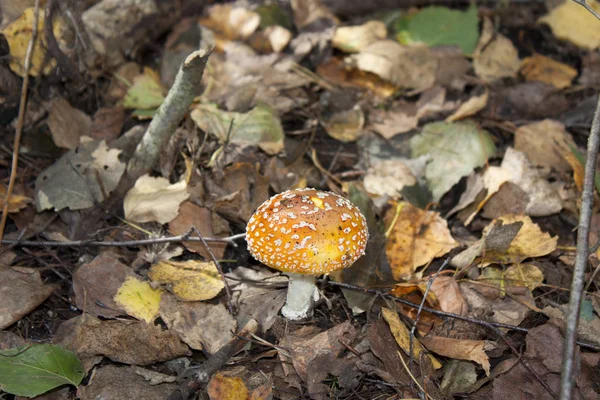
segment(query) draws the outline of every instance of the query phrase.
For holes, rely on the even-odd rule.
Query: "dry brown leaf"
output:
[[[391,83],[384,80],[373,73],[365,72],[347,65],[339,59],[333,57],[324,63],[317,66],[317,74],[331,83],[345,87],[367,89],[384,98],[388,98],[398,91],[398,87]]]
[[[566,158],[571,152],[571,147],[576,147],[575,143],[571,135],[566,131],[565,127],[561,122],[549,119],[540,121],[519,127],[515,133],[514,144],[515,149],[521,151],[526,154],[528,159],[535,165],[540,166],[550,167],[562,172],[566,172],[571,170],[571,166]]]
[[[8,208],[8,213],[14,213],[18,212],[32,202],[31,198],[17,194],[13,191],[9,201]],[[4,208],[7,193],[7,189],[4,185],[0,185],[0,208]]]
[[[61,97],[59,97],[52,102],[49,112],[47,123],[51,133],[54,142],[58,147],[70,149],[74,149],[78,147],[82,136],[89,135],[92,124],[91,118],[83,112],[71,106],[68,101]]]
[[[170,222],[178,215],[180,204],[188,198],[187,183],[183,180],[171,185],[167,179],[160,177],[152,177],[148,175],[144,175],[137,180],[134,187],[126,194],[124,201],[124,208],[125,218],[134,222],[150,222],[154,221],[162,224]]]
[[[448,312],[460,315],[467,315],[468,310],[468,306],[462,294],[455,277],[440,275],[435,278],[430,288],[430,290],[437,298],[439,306],[442,311]]]
[[[539,81],[551,84],[560,90],[571,86],[571,82],[578,74],[577,70],[568,65],[561,63],[550,58],[536,53],[532,56],[524,59],[521,68],[521,74],[529,81]]]
[[[565,157],[568,162],[573,170],[573,178],[578,190],[581,192],[583,188],[584,172],[585,174],[584,167],[574,154],[568,153]]]
[[[422,344],[429,350],[439,355],[455,359],[474,361],[481,365],[488,377],[490,374],[490,364],[489,359],[485,352],[486,342],[482,340],[473,340],[455,339],[437,336],[428,336],[421,339]]]
[[[209,354],[214,354],[233,337],[237,324],[233,316],[231,316],[223,304],[213,304],[201,302],[182,302],[177,300],[173,295],[164,294],[160,306],[160,316],[169,329],[177,333],[183,342],[189,345],[192,349],[199,350],[203,350]]]
[[[476,114],[487,106],[489,95],[489,91],[486,89],[484,93],[480,95],[471,97],[471,98],[462,104],[460,106],[454,113],[446,118],[446,122],[453,122]]]
[[[189,348],[181,342],[175,332],[164,330],[158,325],[148,324],[144,321],[100,320],[87,314],[83,314],[62,323],[56,333],[54,339],[56,343],[76,352],[80,358],[86,358],[100,356],[104,356],[116,362],[138,365],[147,365],[159,363],[190,354]]]
[[[179,214],[176,218],[169,222],[169,231],[174,235],[180,235],[189,232],[193,226],[205,237],[216,238],[220,238],[228,236],[227,222],[207,208],[201,207],[191,202],[187,201],[182,203],[179,209]],[[187,242],[183,244],[187,249],[203,256],[206,260],[210,259],[210,255],[202,242]],[[220,260],[223,256],[227,243],[208,243],[216,258]],[[197,236],[194,231],[191,236]]]
[[[518,58],[518,51],[510,40],[501,34],[494,32],[493,24],[489,18],[484,18],[483,27],[479,42],[474,54],[473,66],[477,75],[486,82],[491,82],[502,78],[511,77],[516,77],[522,61]]]
[[[356,26],[338,27],[335,32],[332,42],[332,46],[342,51],[350,53],[359,52],[370,44],[376,41],[385,39],[387,36],[387,30],[386,25],[381,21],[373,20],[367,22],[362,25]]]
[[[436,212],[421,210],[407,203],[402,203],[395,207],[390,208],[385,218],[386,226],[391,225],[399,207],[399,213],[395,223],[391,230],[386,246],[386,252],[395,280],[407,279],[414,275],[416,269],[447,253],[459,244],[453,239],[447,226],[447,222]]]
[[[218,295],[224,287],[224,284],[214,262],[202,262],[194,260],[188,260],[183,262],[173,261],[161,261],[153,265],[148,272],[148,277],[154,281],[167,285],[167,288],[180,299],[184,301],[199,301],[211,299]]]
[[[82,265],[77,269],[73,275],[73,288],[75,295],[75,303],[78,308],[94,316],[101,316],[107,318],[114,318],[124,313],[115,302],[114,298],[119,288],[128,276],[132,277],[135,276],[133,269],[122,263],[116,258],[110,255],[103,255],[101,254],[88,263]]]
[[[53,285],[48,285],[44,284],[39,272],[32,268],[21,268],[17,271],[11,268],[0,268],[0,329],[6,328],[19,320],[33,310],[43,302],[51,295],[55,288]]]
[[[207,392],[210,400],[241,400],[248,399],[250,395],[249,391],[242,379],[239,377],[234,377],[226,376],[220,373],[216,373],[211,379],[207,387]]]
[[[391,331],[396,341],[402,350],[408,355],[410,351],[410,333],[408,329],[401,321],[397,312],[394,311],[387,308],[382,308],[382,314],[384,318],[389,325]],[[421,354],[424,350],[421,344],[417,338],[413,338],[412,356],[417,363],[420,363],[421,358]],[[436,369],[442,368],[442,364],[431,354],[426,354],[426,357],[430,359],[432,366]]]
[[[509,285],[516,286],[524,286],[531,290],[532,290],[542,285],[544,278],[543,272],[536,266],[530,263],[524,264],[516,264],[509,267],[504,274],[504,278],[508,283]]]

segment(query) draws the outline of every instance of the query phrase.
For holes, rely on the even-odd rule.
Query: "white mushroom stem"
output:
[[[311,315],[314,302],[319,298],[319,294],[315,284],[316,277],[312,275],[291,273],[287,273],[289,280],[288,290],[286,303],[282,309],[282,315],[289,320],[297,320],[305,318]]]

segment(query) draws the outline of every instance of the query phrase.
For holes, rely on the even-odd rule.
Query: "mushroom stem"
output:
[[[289,280],[288,290],[286,304],[281,310],[283,316],[290,320],[297,320],[305,318],[312,315],[312,309],[315,298],[318,298],[318,292],[315,283],[316,277],[312,275],[291,273],[287,273]]]

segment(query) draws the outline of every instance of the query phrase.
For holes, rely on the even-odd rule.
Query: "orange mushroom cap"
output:
[[[368,230],[365,218],[357,207],[348,200],[334,193],[307,188],[290,190],[274,196],[262,204],[247,223],[246,238],[249,250],[253,257],[269,267],[285,272],[316,275],[326,274],[339,269],[349,267],[364,253],[368,239]]]

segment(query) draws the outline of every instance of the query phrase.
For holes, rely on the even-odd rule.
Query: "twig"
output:
[[[194,99],[198,95],[204,70],[213,49],[213,46],[192,52],[182,64],[175,79],[174,83],[152,120],[142,139],[138,145],[133,156],[128,165],[128,171],[130,175],[135,175],[149,171],[156,165],[164,145],[175,130],[188,110]]]
[[[465,321],[477,325],[493,329],[496,328],[501,328],[525,333],[529,333],[529,329],[513,325],[496,322],[486,321],[481,320],[456,314],[433,309],[428,307],[421,307],[420,305],[401,298],[396,297],[392,295],[384,293],[378,290],[365,288],[345,283],[322,279],[321,282],[329,285],[362,292],[374,294],[394,301],[415,309],[421,308],[422,310],[438,317],[449,318]],[[600,351],[600,346],[594,344],[578,341],[577,344],[582,347],[597,351]]]
[[[599,96],[588,142],[587,153],[583,186],[581,208],[577,240],[577,250],[570,295],[569,310],[566,316],[566,327],[564,343],[560,396],[562,400],[571,400],[575,379],[574,373],[576,369],[575,362],[576,341],[583,287],[585,282],[585,271],[589,254],[588,244],[594,198],[594,178],[598,153],[600,146],[600,96]]]
[[[89,240],[67,241],[57,242],[59,241],[47,241],[15,240],[5,239],[1,241],[1,245],[7,245],[29,247],[133,247],[142,246],[165,243],[201,242],[203,240],[198,237],[189,237],[188,233],[176,236],[124,241],[105,241]],[[231,244],[236,247],[238,246],[234,241],[240,239],[245,238],[245,234],[237,234],[224,238],[203,238],[207,242],[223,242]]]
[[[410,332],[409,339],[409,368],[412,372],[413,362],[413,353],[414,339],[415,333],[419,318],[428,294],[432,285],[434,281],[442,270],[449,264],[450,258],[446,258],[442,264],[438,269],[434,275],[429,277],[425,292],[422,300],[417,311],[417,313],[412,325]],[[426,395],[427,393],[422,390]]]
[[[412,373],[403,358],[399,351],[398,350],[398,355],[402,364],[410,378],[411,378],[411,382],[414,382],[420,390],[426,397],[428,399],[433,400],[432,397],[427,394],[424,389],[419,383],[418,381]]]
[[[0,222],[0,241],[2,240],[8,215],[9,204],[14,188],[18,166],[19,150],[22,132],[24,124],[24,119],[26,108],[27,93],[29,81],[29,74],[35,41],[36,41],[38,32],[39,10],[39,0],[35,0],[34,7],[34,16],[31,34],[31,38],[28,44],[24,62],[24,73],[19,108],[18,117],[15,131],[10,178],[9,183],[4,201],[4,205]]]
[[[572,0],[576,3],[582,6],[588,11],[592,14],[598,19],[600,20],[600,14],[597,13],[592,7],[587,4],[586,0]]]
[[[235,316],[233,308],[231,290],[224,273],[223,272],[222,267],[220,263],[207,243],[203,236],[198,229],[194,226],[192,229],[194,230],[202,242],[205,248],[209,254],[217,269],[223,281],[227,299],[227,304],[229,312],[234,316]]]
[[[226,364],[231,357],[243,349],[244,346],[248,343],[247,338],[258,331],[258,324],[256,320],[250,319],[238,334],[222,347],[198,368],[194,368],[189,370],[185,373],[182,381],[178,388],[169,395],[168,400],[185,400],[194,398],[195,394],[206,386],[212,376]]]

